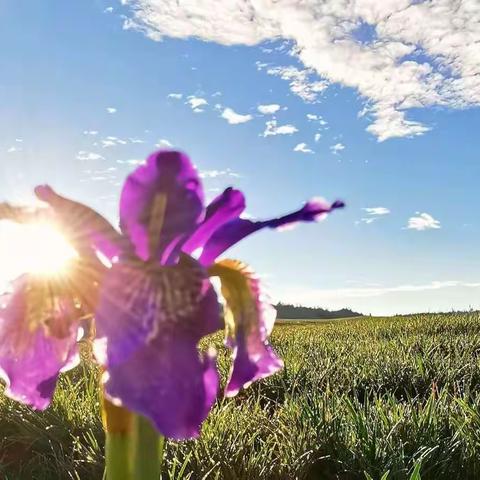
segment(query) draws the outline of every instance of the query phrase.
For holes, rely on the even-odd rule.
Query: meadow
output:
[[[173,480],[332,479],[437,479],[479,479],[480,473],[480,313],[463,313],[418,315],[388,318],[363,318],[323,322],[278,322],[273,335],[273,343],[287,365],[282,372],[249,388],[234,399],[220,400],[204,425],[200,439],[181,443],[167,442],[162,480]],[[7,480],[101,479],[103,474],[103,436],[100,418],[96,368],[88,362],[62,378],[53,404],[46,412],[38,413],[0,396],[0,478]],[[228,372],[226,353],[221,346],[221,335],[213,339],[220,349],[220,363],[224,380]]]

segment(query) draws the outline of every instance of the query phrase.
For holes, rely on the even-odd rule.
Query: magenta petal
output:
[[[65,232],[73,246],[74,246],[80,254],[91,249],[100,251],[104,256],[111,260],[120,255],[125,247],[124,240],[120,234],[106,219],[89,207],[81,203],[66,198],[59,195],[48,185],[40,185],[35,188],[35,193],[39,199],[49,204],[55,213],[55,220],[59,222],[61,230]]]
[[[215,366],[215,357],[211,352],[200,357],[197,347],[200,335],[205,333],[205,328],[198,328],[197,324],[210,323],[207,317],[219,315],[216,298],[213,292],[205,298],[196,314],[171,330],[162,330],[149,344],[138,349],[123,363],[108,367],[105,377],[105,385],[106,393],[112,401],[151,419],[161,433],[165,436],[179,440],[198,436],[201,424],[208,414],[217,396],[219,379]]]
[[[223,193],[218,196],[211,202],[207,208],[204,221],[200,224],[183,246],[181,250],[189,255],[197,249],[202,248],[216,230],[229,221],[238,217],[245,210],[245,199],[243,194],[239,190],[235,190],[231,188],[227,188]]]
[[[58,338],[47,335],[44,328],[40,327],[35,331],[31,332],[26,324],[26,277],[21,277],[15,284],[15,291],[10,295],[5,296],[6,303],[4,307],[0,309],[0,376],[6,383],[5,394],[11,398],[40,410],[45,409],[50,403],[59,373],[74,367],[79,360],[76,342],[76,332],[74,328],[65,338]]]
[[[216,294],[204,271],[194,259],[186,260],[177,265],[168,267],[153,266],[149,268],[148,264],[117,262],[105,275],[99,302],[96,312],[96,338],[94,342],[94,350],[98,361],[103,365],[114,366],[124,362],[139,349],[153,341],[156,336],[170,337],[181,326],[199,341],[203,337],[221,328],[221,321]]]
[[[209,265],[213,263],[217,257],[229,248],[247,236],[263,228],[280,228],[290,226],[299,222],[310,222],[319,220],[335,209],[344,207],[343,202],[339,201],[330,204],[320,199],[313,199],[308,202],[299,210],[290,214],[277,218],[264,221],[254,221],[238,218],[227,223],[218,229],[210,238],[203,247],[203,251],[199,259],[200,263],[204,265]]]
[[[283,368],[283,362],[276,354],[267,342],[262,342],[259,337],[248,340],[242,335],[236,337],[236,344],[233,354],[234,361],[229,380],[225,390],[225,396],[235,396],[242,388],[246,388],[252,383],[257,380],[268,377]]]
[[[198,174],[187,155],[176,151],[161,150],[150,155],[145,164],[140,166],[128,176],[122,191],[120,203],[120,222],[122,231],[129,237],[137,256],[143,260],[154,258],[164,263],[164,257],[172,258],[172,253],[179,249],[182,242],[194,231],[203,212],[203,191]],[[155,252],[150,252],[149,231],[152,224],[156,219],[152,217],[156,200],[162,194],[166,202],[162,226]]]

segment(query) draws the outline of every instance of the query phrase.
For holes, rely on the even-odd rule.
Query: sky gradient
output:
[[[302,225],[290,232],[260,232],[227,253],[244,260],[263,276],[276,300],[335,309],[347,306],[365,313],[382,314],[480,308],[479,201],[480,54],[478,50],[480,6],[476,1],[389,2],[353,1],[271,1],[182,2],[151,0],[62,2],[0,1],[0,43],[5,46],[0,57],[0,201],[31,202],[33,185],[46,182],[67,196],[87,203],[116,223],[119,192],[126,174],[159,145],[186,150],[202,173],[209,199],[231,184],[246,192],[248,215],[264,219],[291,211],[313,196],[344,200],[348,207],[319,224]],[[3,262],[22,252],[0,251]],[[14,272],[2,268],[0,283]],[[4,240],[9,232],[0,226]]]

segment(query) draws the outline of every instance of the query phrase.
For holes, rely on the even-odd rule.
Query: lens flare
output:
[[[19,225],[5,222],[0,233],[0,262],[2,266],[3,274],[16,275],[26,272],[43,275],[51,275],[60,274],[68,268],[68,263],[78,255],[66,239],[54,226],[47,223],[38,223]]]

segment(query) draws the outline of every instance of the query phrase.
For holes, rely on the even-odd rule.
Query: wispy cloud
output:
[[[417,284],[405,284],[386,286],[370,284],[356,287],[338,288],[312,288],[307,285],[288,285],[277,290],[276,294],[281,301],[312,306],[321,306],[325,308],[336,309],[347,307],[357,311],[379,315],[402,313],[409,313],[431,311],[447,311],[474,308],[480,308],[480,302],[471,299],[477,298],[480,291],[480,281],[441,280]]]
[[[102,147],[105,148],[114,147],[112,146],[126,145],[127,141],[114,136],[108,136],[101,140]]]
[[[429,213],[424,213],[416,212],[416,216],[411,217],[408,221],[407,229],[411,229],[415,230],[420,231],[431,229],[440,229],[441,227],[440,222],[432,217]]]
[[[208,102],[206,99],[199,97],[193,96],[189,96],[186,103],[189,104],[193,111],[197,113],[201,113],[205,110],[201,107],[207,106]]]
[[[333,154],[337,155],[346,148],[345,147],[342,143],[337,143],[334,145],[330,146],[330,149]]]
[[[312,79],[313,71],[308,69],[299,69],[293,66],[271,67],[267,68],[267,74],[277,76],[289,82],[290,89],[293,93],[309,103],[317,102],[319,93],[323,92],[328,86],[328,82],[324,80],[316,80]],[[257,63],[257,67],[261,68],[261,64]]]
[[[141,144],[145,143],[144,140],[137,138],[129,138],[130,143],[135,144]]]
[[[299,131],[295,126],[291,124],[287,124],[279,126],[277,125],[277,121],[274,119],[266,122],[266,127],[262,135],[265,137],[279,135],[290,135]]]
[[[191,2],[187,4],[172,0],[128,0],[133,12],[125,21],[124,28],[135,28],[157,41],[166,36],[181,38],[193,37],[226,45],[257,45],[267,40],[282,38],[290,42],[289,53],[297,57],[304,67],[258,64],[258,68],[287,80],[292,91],[308,102],[317,101],[318,95],[331,83],[355,89],[368,107],[364,109],[365,117],[371,122],[366,129],[381,141],[394,137],[421,135],[428,131],[429,127],[408,117],[409,110],[437,105],[455,108],[480,106],[480,65],[477,46],[480,38],[480,3],[475,1],[376,1],[333,0],[302,2],[302,8],[298,9],[299,2],[254,2],[243,0],[228,2]],[[357,32],[364,24],[374,28],[374,35],[367,41],[358,37]]]
[[[107,107],[106,110],[108,113],[113,114],[117,112],[117,109],[114,107]]]
[[[103,160],[106,158],[101,155],[97,153],[85,151],[84,152],[83,150],[78,152],[76,158],[79,160],[84,161],[88,161]]]
[[[357,225],[361,223],[370,224],[376,221],[383,216],[390,214],[390,210],[385,207],[367,207],[361,209],[365,211],[368,216],[360,219],[360,220],[355,222]]]
[[[121,164],[123,164],[135,166],[142,165],[146,163],[146,160],[144,159],[129,159],[125,160],[117,160],[116,163]]]
[[[83,134],[89,136],[94,136],[98,135],[99,132],[95,130],[85,130],[84,129]]]
[[[179,100],[183,98],[183,94],[181,93],[169,93],[167,96],[167,98],[170,98]]]
[[[199,174],[200,178],[214,178],[227,176],[228,177],[238,178],[242,176],[241,175],[233,171],[229,168],[222,170],[205,170],[200,172]]]
[[[320,125],[324,127],[325,126],[328,124],[326,120],[320,115],[316,114],[310,114],[309,112],[306,116],[309,121],[316,122]]]
[[[380,216],[390,214],[391,212],[388,208],[384,207],[367,207],[362,209],[363,210],[368,214],[374,216]]]
[[[306,143],[300,143],[296,145],[293,150],[295,152],[299,152],[303,153],[312,154],[315,152],[309,148],[308,147]]]
[[[160,139],[155,145],[156,147],[161,148],[172,148],[173,146],[173,145],[169,140],[165,139]]]
[[[249,114],[240,114],[234,111],[233,109],[229,108],[225,108],[222,113],[221,116],[223,118],[230,124],[238,124],[245,123],[252,120],[253,116]]]
[[[280,108],[281,108],[279,104],[261,104],[263,105],[258,105],[257,109],[261,114],[268,115],[276,113]]]
[[[318,305],[333,298],[356,298],[377,297],[393,293],[421,292],[459,287],[468,288],[480,288],[480,282],[468,282],[453,280],[447,281],[434,281],[424,284],[406,284],[394,286],[363,287],[349,288],[325,289],[305,289],[305,294],[300,302],[310,303],[314,302]]]
[[[321,136],[321,134],[320,133],[316,133],[314,136],[314,141],[317,142],[320,140]]]

